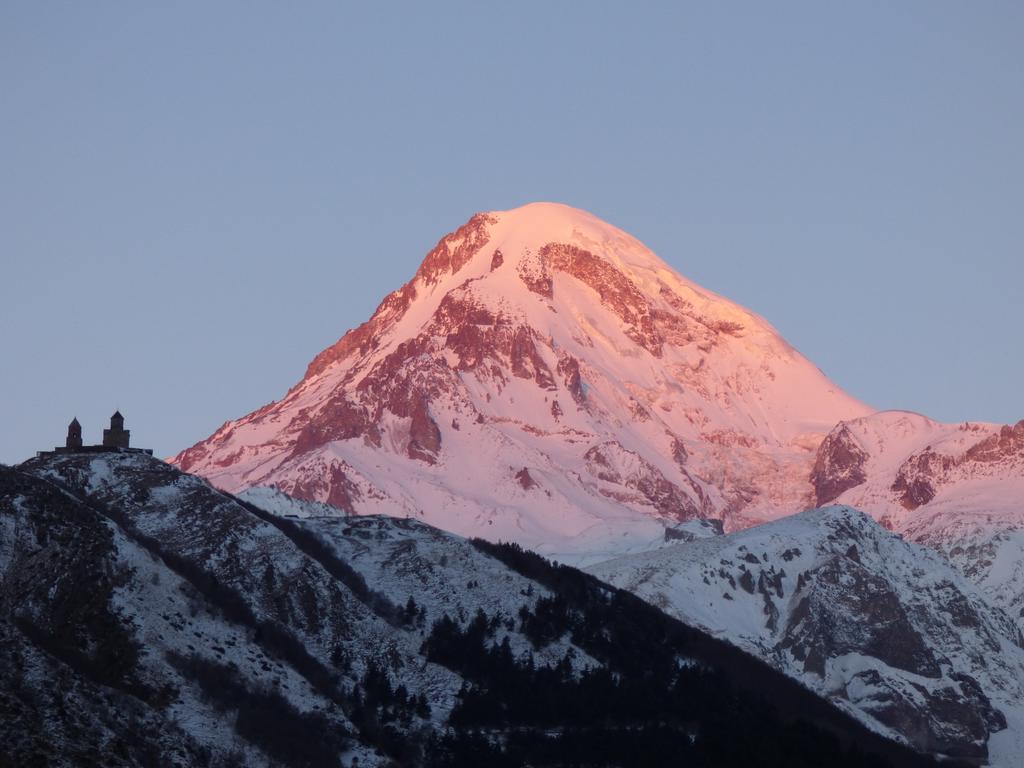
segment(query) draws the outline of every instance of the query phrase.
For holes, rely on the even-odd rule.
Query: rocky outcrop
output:
[[[706,510],[679,487],[668,480],[658,469],[634,452],[626,449],[617,442],[612,441],[591,447],[584,455],[587,467],[591,474],[599,480],[635,492],[631,494],[614,488],[602,488],[602,492],[621,500],[650,505],[662,515],[681,521],[706,516]]]
[[[1024,457],[1024,419],[1012,426],[1004,424],[997,434],[989,436],[969,448],[963,456],[966,461],[985,463],[994,463],[1011,459]]]
[[[415,283],[411,282],[385,297],[376,310],[370,320],[347,332],[340,340],[317,355],[310,363],[304,375],[304,380],[322,373],[334,364],[351,356],[366,355],[374,349],[384,331],[402,317],[417,295]]]
[[[401,318],[418,295],[417,285],[421,291],[437,283],[442,276],[457,273],[487,242],[487,226],[494,219],[486,214],[477,214],[456,231],[443,237],[424,259],[414,278],[400,289],[388,295],[380,304],[371,319],[345,334],[339,341],[316,356],[307,368],[304,379],[310,378],[323,372],[335,363],[352,355],[364,355],[374,349],[382,335]]]
[[[488,225],[494,222],[494,217],[484,213],[478,213],[454,232],[443,237],[424,259],[415,277],[427,286],[437,283],[442,276],[457,274],[489,240]]]
[[[330,462],[325,466],[312,468],[293,478],[281,486],[281,490],[295,498],[310,501],[322,501],[349,514],[354,514],[355,504],[362,499],[363,494],[353,477],[355,473],[352,468],[343,462]]]
[[[544,261],[531,254],[521,258],[517,267],[517,273],[520,280],[528,291],[545,299],[552,299],[554,295],[553,290],[553,281]]]
[[[569,393],[573,401],[582,406],[585,402],[586,398],[586,394],[581,377],[579,361],[571,355],[567,355],[559,360],[557,367],[558,372],[563,378],[563,384],[565,388]]]
[[[408,451],[409,457],[431,464],[436,464],[441,448],[441,433],[437,424],[430,415],[428,407],[425,401],[420,401],[412,411],[409,438]]]
[[[873,573],[856,558],[847,555],[832,557],[813,569],[801,572],[793,609],[779,643],[780,647],[789,650],[796,659],[804,662],[804,670],[825,677],[825,659],[854,653],[878,659],[891,667],[934,679],[940,675],[940,668],[924,639],[912,624],[896,590],[886,579]]]
[[[303,414],[294,422],[297,432],[292,455],[301,455],[315,448],[336,440],[354,439],[365,435],[372,444],[380,445],[380,435],[366,408],[350,401],[346,395],[342,394],[327,402],[324,407],[313,416]]]
[[[557,389],[552,373],[540,355],[537,350],[533,332],[525,326],[519,326],[512,337],[509,353],[512,374],[520,378],[533,379],[540,388],[553,391]]]
[[[515,473],[515,478],[519,483],[523,490],[532,490],[538,488],[539,484],[534,479],[530,473],[528,468],[524,467]]]
[[[663,340],[657,331],[652,317],[650,302],[624,274],[605,260],[584,249],[571,245],[559,243],[549,243],[541,248],[540,255],[549,270],[565,272],[594,290],[600,297],[602,304],[613,312],[626,325],[626,333],[631,339],[657,357],[661,357]]]
[[[822,506],[835,500],[844,492],[863,483],[867,478],[865,467],[868,456],[846,424],[840,423],[822,442],[818,450],[810,478],[815,492],[816,504]]]
[[[928,477],[931,457],[927,455],[920,455],[914,463],[908,463],[901,467],[893,484],[890,489],[896,493],[903,507],[911,511],[931,501],[936,496],[936,491]]]
[[[985,760],[987,752],[983,745],[989,734],[1006,728],[1006,722],[1001,712],[994,708],[974,679],[966,675],[957,676],[950,685],[935,689],[913,684],[900,687],[877,670],[868,669],[855,673],[845,685],[844,692],[848,700],[870,713],[876,720],[898,733],[908,734],[910,742],[923,751],[968,760]]]

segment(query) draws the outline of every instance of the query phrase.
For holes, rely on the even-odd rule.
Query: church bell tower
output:
[[[119,411],[115,411],[110,420],[110,428],[103,431],[103,446],[110,448],[129,448],[130,431],[124,429],[124,418]]]
[[[81,449],[83,444],[81,426],[76,416],[69,425],[66,441],[66,448],[71,449]]]

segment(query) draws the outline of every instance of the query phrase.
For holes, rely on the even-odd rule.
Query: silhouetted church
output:
[[[69,425],[65,445],[48,452],[38,452],[39,455],[75,453],[110,452],[121,452],[144,453],[151,456],[153,451],[149,449],[130,448],[130,431],[124,429],[124,418],[118,410],[111,417],[109,429],[103,429],[103,439],[101,445],[83,445],[81,425],[75,417]]]
[[[82,449],[82,441],[81,426],[76,416],[69,425],[68,429],[68,433],[66,441],[66,449]]]
[[[124,419],[118,410],[111,416],[110,428],[103,431],[103,440],[102,445],[111,448],[129,448],[130,431],[124,430]]]

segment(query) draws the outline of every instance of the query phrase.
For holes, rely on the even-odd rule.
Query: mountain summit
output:
[[[815,499],[809,478],[821,440],[837,422],[867,416],[871,410],[840,390],[760,317],[682,277],[634,237],[584,211],[553,203],[535,203],[512,210],[477,214],[430,250],[411,281],[384,299],[372,317],[313,359],[301,381],[282,399],[222,427],[173,461],[230,491],[271,484],[299,498],[325,501],[350,512],[406,514],[459,533],[514,541],[579,562],[584,553],[618,554],[649,547],[673,535],[674,526],[695,518],[719,518],[734,528],[809,506]]]

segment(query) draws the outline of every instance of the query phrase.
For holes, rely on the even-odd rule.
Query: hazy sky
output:
[[[841,386],[877,407],[914,409],[947,421],[1024,419],[1022,317],[1024,258],[1024,6],[1021,2],[710,3],[246,3],[7,2],[0,4],[0,461],[14,462],[60,442],[73,415],[95,441],[115,406],[125,413],[135,443],[167,456],[206,436],[222,422],[282,396],[315,354],[369,315],[383,296],[410,278],[428,249],[475,212],[549,199],[584,208],[636,235],[682,274],[761,313]]]

